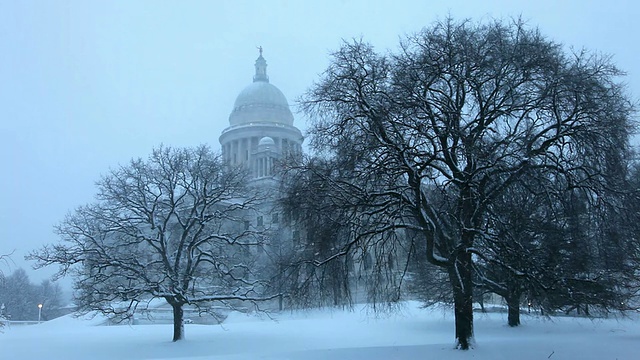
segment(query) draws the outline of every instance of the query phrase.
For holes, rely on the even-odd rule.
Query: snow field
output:
[[[409,302],[400,312],[376,315],[366,308],[359,308],[352,312],[340,310],[315,310],[299,312],[287,312],[257,317],[233,312],[221,326],[186,324],[185,329],[186,341],[171,343],[172,325],[98,326],[104,320],[98,317],[90,320],[65,317],[38,325],[11,327],[0,334],[0,359],[163,359],[186,360],[223,359],[238,360],[261,359],[269,360],[364,359],[380,360],[399,359],[473,359],[484,360],[515,359],[519,360],[556,359],[640,359],[640,321],[636,319],[589,319],[564,317],[549,319],[523,315],[523,326],[511,329],[506,324],[506,313],[475,314],[475,349],[466,352],[453,349],[454,324],[451,311],[439,309],[420,309],[418,303]]]

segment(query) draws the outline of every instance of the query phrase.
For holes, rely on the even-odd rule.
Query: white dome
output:
[[[266,137],[261,138],[258,144],[259,147],[262,147],[275,146],[275,141],[270,137],[266,136]]]
[[[293,126],[293,116],[291,112],[286,98],[282,92],[275,86],[269,83],[268,77],[266,74],[266,62],[261,54],[256,61],[256,74],[254,77],[254,82],[241,91],[237,97],[232,111],[229,117],[229,121],[231,126],[253,123],[276,123]]]

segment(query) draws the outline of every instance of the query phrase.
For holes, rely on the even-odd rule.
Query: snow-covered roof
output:
[[[283,124],[293,126],[293,116],[290,110],[288,102],[283,93],[275,86],[269,83],[269,79],[266,73],[266,62],[261,54],[256,61],[256,72],[253,79],[253,83],[244,88],[237,97],[232,111],[229,117],[230,126],[240,125],[255,122],[257,123],[270,122]]]

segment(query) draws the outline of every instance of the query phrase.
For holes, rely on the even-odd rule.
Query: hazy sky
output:
[[[271,83],[279,87],[292,104],[328,65],[328,52],[338,48],[342,39],[361,37],[375,45],[379,50],[396,48],[400,35],[414,32],[448,16],[478,20],[521,16],[553,40],[578,49],[583,47],[613,55],[614,62],[629,75],[624,79],[633,98],[640,98],[640,9],[635,0],[621,1],[557,0],[513,1],[342,0],[236,1],[54,1],[0,0],[0,254],[12,252],[15,264],[0,266],[5,273],[19,267],[30,268],[22,257],[30,250],[58,240],[52,231],[54,225],[76,207],[91,201],[95,192],[94,182],[106,171],[135,157],[145,157],[156,145],[193,146],[205,143],[218,150],[220,132],[228,126],[228,117],[236,96],[252,79],[258,46],[263,46]],[[28,273],[35,282],[53,273],[53,269]],[[294,112],[296,125],[304,131],[306,120]]]

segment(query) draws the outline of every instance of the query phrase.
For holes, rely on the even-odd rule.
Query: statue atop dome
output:
[[[255,62],[255,74],[253,77],[253,82],[243,89],[236,98],[233,109],[229,117],[229,121],[231,126],[261,123],[272,123],[293,126],[293,117],[287,100],[283,93],[275,86],[269,82],[269,78],[266,71],[267,63],[262,55],[263,51],[262,47],[257,47],[259,55]]]
[[[269,80],[266,71],[267,64],[265,59],[264,59],[262,55],[263,51],[262,45],[258,47],[259,51],[259,56],[256,60],[255,65],[255,74],[252,81],[256,82],[258,81],[269,82]]]

